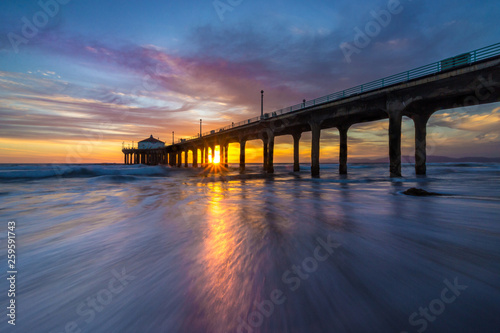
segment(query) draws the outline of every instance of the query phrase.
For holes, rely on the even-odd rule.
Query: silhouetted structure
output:
[[[401,131],[402,117],[407,116],[413,120],[415,129],[415,164],[416,174],[426,174],[426,125],[432,114],[439,110],[491,103],[500,101],[500,43],[398,74],[270,113],[187,139],[183,139],[172,145],[158,149],[123,149],[126,163],[167,164],[181,166],[184,157],[184,166],[188,165],[188,151],[193,153],[193,167],[198,167],[198,150],[201,151],[201,166],[208,164],[208,150],[214,151],[216,146],[220,146],[222,164],[228,165],[228,144],[233,143],[240,143],[240,171],[245,172],[245,146],[247,141],[258,139],[263,140],[263,165],[265,170],[270,173],[274,172],[273,162],[275,136],[292,135],[294,144],[294,170],[299,172],[299,141],[303,132],[312,131],[311,164],[311,176],[320,176],[320,138],[322,129],[335,128],[339,130],[340,140],[339,172],[343,174],[347,173],[347,131],[353,124],[388,119],[389,125],[388,136],[389,140],[390,176],[401,176]]]

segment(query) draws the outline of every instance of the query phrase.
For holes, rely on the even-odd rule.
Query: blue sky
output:
[[[25,145],[39,148],[31,150],[38,160],[67,161],[69,146],[88,145],[88,136],[99,137],[81,155],[81,161],[120,161],[121,143],[141,140],[151,133],[162,138],[170,137],[173,130],[179,137],[197,135],[199,118],[203,118],[206,130],[259,115],[260,89],[266,90],[266,111],[271,111],[386,76],[500,41],[499,2],[394,0],[388,1],[261,1],[257,0],[207,1],[79,1],[75,0],[21,1],[6,0],[0,4],[0,118],[0,161],[27,161]],[[488,124],[456,128],[449,122],[443,127],[443,113],[436,118],[435,131],[449,135],[436,154],[457,156],[478,155],[498,156],[500,137],[498,122],[492,129],[491,122],[498,120],[498,104],[456,114],[465,121],[487,119]],[[366,45],[347,59],[340,46],[345,42],[353,45],[357,29],[365,32],[369,23],[375,21],[374,13],[386,12],[397,7],[397,13],[390,15],[390,21],[379,29]],[[385,143],[375,144],[380,149],[367,148],[373,137],[361,126],[353,135],[353,156],[368,156],[370,152],[383,156],[386,151]],[[480,149],[467,142],[460,151],[452,149],[459,137],[482,140]],[[40,27],[26,38],[26,21]],[[336,148],[332,141],[324,150],[333,156]],[[385,132],[384,123],[369,130]],[[284,150],[289,149],[289,141],[280,142]],[[411,127],[406,136],[411,141]]]

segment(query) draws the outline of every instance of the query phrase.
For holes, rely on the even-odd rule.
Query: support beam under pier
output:
[[[217,144],[219,145],[219,162],[220,166],[223,166],[224,164],[224,155],[225,157],[224,150],[224,145],[221,143]]]
[[[339,160],[339,174],[347,174],[347,165],[348,151],[347,138],[347,134],[349,127],[349,126],[345,125],[347,126],[340,126],[338,127],[340,139]]]
[[[311,129],[312,133],[312,137],[311,158],[311,177],[319,177],[320,173],[320,165],[319,161],[320,153],[320,143],[321,127],[320,123],[316,122],[310,122]]]
[[[402,119],[402,115],[401,111],[394,111],[389,113],[389,146],[390,168],[390,177],[401,177],[401,135]]]
[[[198,148],[195,148],[191,151],[193,151],[193,162],[192,164],[193,168],[197,168],[198,166]]]
[[[293,167],[294,172],[298,172],[300,171],[299,154],[299,146],[301,135],[302,134],[298,132],[291,135],[293,136],[294,156],[294,169]]]
[[[228,166],[228,154],[229,146],[230,145],[226,144],[224,146],[224,166],[227,170]]]
[[[207,167],[208,165],[208,146],[205,146],[204,149],[204,166]]]
[[[426,175],[426,128],[430,115],[413,115],[412,118],[414,122],[415,132],[415,169],[416,175]]]
[[[245,152],[246,140],[240,140],[240,173],[244,173],[245,171]]]
[[[264,140],[263,138],[263,169],[266,173],[268,169],[268,143],[265,138]]]
[[[272,134],[268,134],[268,145],[267,143],[268,149],[267,168],[267,172],[272,174],[273,172],[274,174],[274,165],[273,161],[274,153],[274,143],[275,139],[274,137],[274,133],[270,133]]]

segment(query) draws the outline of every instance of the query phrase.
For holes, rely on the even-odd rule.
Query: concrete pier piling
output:
[[[348,125],[342,125],[338,127],[340,140],[339,159],[339,174],[343,175],[347,174],[347,157],[348,153],[347,138],[347,134],[349,127]]]
[[[294,159],[294,166],[293,168],[294,172],[298,172],[300,171],[299,154],[299,144],[301,136],[301,132],[297,132],[293,134],[293,139]]]
[[[427,123],[431,115],[413,115],[413,119],[415,130],[415,169],[416,175],[426,175],[426,133]]]
[[[389,148],[390,170],[390,177],[401,177],[401,135],[402,117],[402,113],[399,111],[395,111],[389,113]]]
[[[320,173],[320,145],[321,125],[317,122],[313,121],[309,123],[312,132],[311,153],[311,177],[319,177]]]
[[[246,140],[242,139],[240,141],[240,173],[244,173],[245,171],[245,152]]]

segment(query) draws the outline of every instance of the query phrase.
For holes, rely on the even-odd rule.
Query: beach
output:
[[[500,163],[428,163],[428,176],[416,177],[412,164],[403,164],[403,178],[389,178],[387,164],[351,164],[348,176],[339,176],[337,164],[321,165],[321,178],[311,178],[309,166],[303,165],[300,173],[292,173],[292,165],[276,164],[274,176],[262,174],[260,165],[249,165],[246,175],[240,176],[235,164],[223,175],[207,175],[196,169],[133,165],[38,165],[0,164],[0,231],[3,286],[0,298],[4,314],[0,331],[27,332],[412,332],[497,332],[500,325]],[[16,221],[16,327],[7,324],[7,250],[8,221]],[[413,186],[441,195],[425,197],[406,196],[402,193]]]

